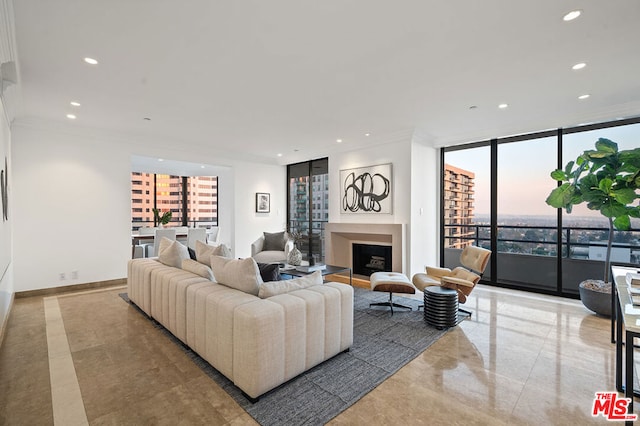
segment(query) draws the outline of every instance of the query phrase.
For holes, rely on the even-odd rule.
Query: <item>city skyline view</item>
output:
[[[556,159],[557,139],[554,137],[527,140],[502,144],[498,144],[498,178],[497,211],[499,219],[512,221],[513,217],[527,217],[533,220],[555,218],[557,213],[556,209],[546,204],[545,200],[551,191],[557,186],[557,182],[550,177],[550,173],[557,168]],[[468,149],[446,152],[444,162],[475,174],[474,219],[484,215],[489,216],[491,202],[490,185],[490,146],[485,146]],[[640,124],[630,125],[569,134],[563,136],[563,165],[577,158],[584,150],[593,149],[596,140],[601,137],[609,139],[617,143],[620,150],[634,149],[638,147],[637,136],[640,132]],[[591,211],[583,204],[574,206],[571,214],[563,213],[563,223],[577,223],[594,220],[608,226],[607,220],[597,211]],[[640,226],[640,220],[632,218],[632,227],[636,229]]]
[[[217,190],[218,180],[217,176],[191,176],[187,177],[162,174],[131,172],[131,205],[132,229],[154,226],[154,218],[153,207],[157,208],[161,214],[168,211],[172,213],[170,225],[194,224],[205,225],[218,225],[218,205]]]

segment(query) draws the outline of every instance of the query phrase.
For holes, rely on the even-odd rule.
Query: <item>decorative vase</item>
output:
[[[302,253],[296,248],[298,247],[294,245],[293,249],[289,252],[287,260],[287,263],[294,266],[298,266],[301,265],[302,259]]]

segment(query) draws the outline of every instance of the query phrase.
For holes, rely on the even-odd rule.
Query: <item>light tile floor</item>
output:
[[[421,424],[432,425],[567,425],[609,424],[603,417],[593,419],[590,414],[595,391],[614,391],[615,348],[610,342],[610,321],[591,314],[578,301],[507,290],[478,286],[465,305],[473,314],[377,388],[329,423],[335,425]],[[0,425],[54,425],[53,395],[66,394],[58,391],[72,374],[51,374],[47,341],[46,304],[59,308],[86,416],[66,421],[74,424],[109,425],[134,424],[174,424],[243,425],[256,423],[230,397],[196,367],[176,345],[172,344],[137,311],[122,301],[118,294],[124,288],[112,288],[49,298],[35,297],[15,300],[0,353]],[[78,407],[72,390],[67,401],[55,401],[63,407]],[[50,325],[49,333],[57,333]]]

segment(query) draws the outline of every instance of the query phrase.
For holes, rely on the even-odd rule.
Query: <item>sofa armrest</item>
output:
[[[353,342],[353,287],[338,283],[327,283],[243,304],[237,307],[233,312],[233,382],[249,396],[255,398],[303,372],[349,348]]]
[[[263,250],[264,242],[264,236],[261,236],[255,241],[251,244],[251,255],[252,257]]]
[[[233,346],[232,350],[233,362],[233,382],[248,395],[253,398],[257,398],[264,393],[286,381],[285,370],[285,341],[285,312],[282,307],[265,299],[241,305],[235,309],[233,316]],[[305,334],[301,332],[297,337],[299,341],[304,342]],[[297,321],[301,319],[303,315],[298,315]],[[294,331],[298,328],[294,326]]]

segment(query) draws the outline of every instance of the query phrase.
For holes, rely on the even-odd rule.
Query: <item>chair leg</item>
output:
[[[472,316],[472,312],[461,308],[459,308],[458,311],[461,312],[468,314],[470,318]]]
[[[370,306],[386,306],[390,307],[391,315],[392,317],[393,313],[393,309],[394,307],[398,308],[402,308],[412,310],[412,308],[408,306],[398,304],[393,302],[392,297],[392,292],[390,292],[389,295],[389,301],[387,302],[383,302],[371,303]]]

